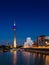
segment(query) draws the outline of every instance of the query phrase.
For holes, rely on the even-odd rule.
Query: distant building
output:
[[[38,39],[38,46],[49,46],[49,36],[41,35],[43,36],[39,36]]]
[[[33,43],[32,47],[37,47],[38,45],[38,43],[34,41],[34,45]]]

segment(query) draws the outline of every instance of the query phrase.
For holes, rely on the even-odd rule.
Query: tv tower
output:
[[[14,22],[14,28],[13,26],[14,34],[14,48],[16,48],[16,22]]]

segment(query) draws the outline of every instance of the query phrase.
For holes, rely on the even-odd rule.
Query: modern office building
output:
[[[38,46],[49,46],[49,36],[41,35],[43,36],[39,36],[38,39]]]

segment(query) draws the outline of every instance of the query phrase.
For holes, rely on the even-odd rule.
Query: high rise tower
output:
[[[16,23],[14,21],[14,28],[13,26],[14,34],[14,48],[16,48]]]

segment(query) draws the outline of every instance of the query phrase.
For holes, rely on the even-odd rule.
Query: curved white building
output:
[[[32,41],[30,37],[27,37],[26,40],[26,42],[24,42],[24,48],[28,48],[32,47],[33,43],[34,45],[33,39]]]

